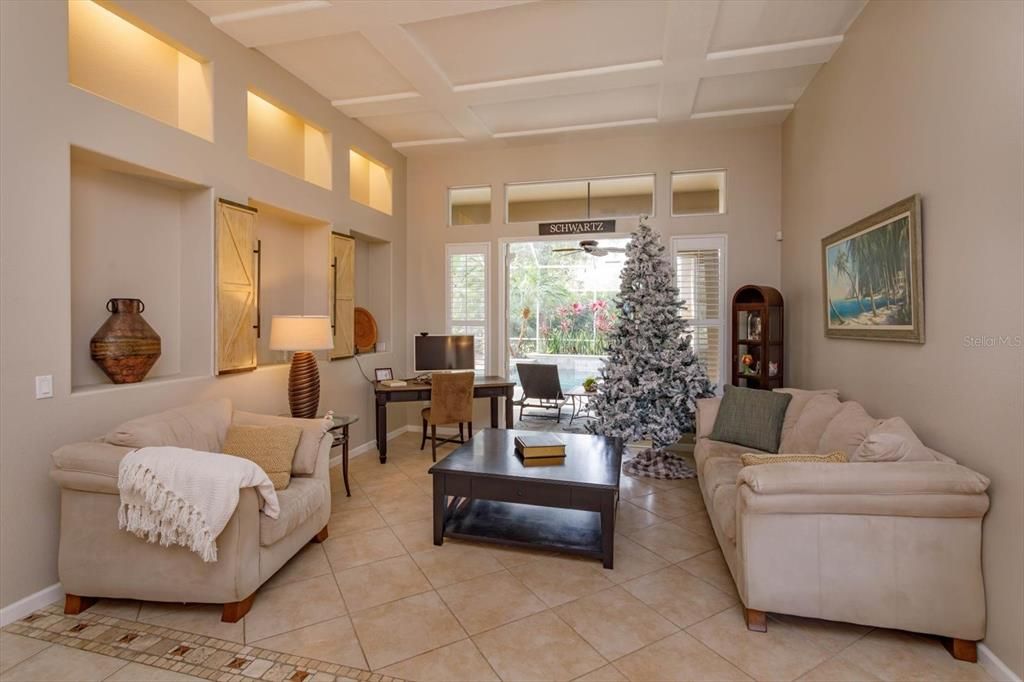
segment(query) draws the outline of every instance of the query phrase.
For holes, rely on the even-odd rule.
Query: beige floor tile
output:
[[[472,635],[544,610],[546,606],[529,590],[507,571],[501,571],[445,587],[437,591],[467,632]]]
[[[630,501],[622,500],[619,504],[616,517],[616,530],[624,534],[660,523],[664,520],[642,508],[633,505]]]
[[[703,511],[685,515],[672,519],[672,523],[698,535],[712,539],[718,544],[711,521],[707,513]]]
[[[493,668],[503,680],[514,680],[524,682],[535,680],[571,680],[602,666],[607,662],[566,624],[549,610],[477,635],[473,639]]]
[[[270,589],[314,577],[331,573],[331,568],[322,545],[318,543],[309,543],[286,563],[262,586],[263,590]]]
[[[600,561],[589,559],[578,559],[555,555],[510,568],[510,572],[521,581],[550,608],[594,593],[612,586],[612,582],[603,575],[604,570]]]
[[[411,555],[434,587],[439,589],[452,584],[502,570],[503,566],[487,549],[479,546],[447,542],[442,546]]]
[[[331,514],[328,524],[329,537],[335,538],[350,534],[384,527],[387,525],[382,516],[372,507],[346,509]]]
[[[803,682],[875,682],[879,679],[854,663],[834,656],[799,678]]]
[[[671,562],[681,561],[714,548],[718,545],[712,540],[686,530],[670,522],[665,522],[625,534],[631,539],[661,556]]]
[[[107,682],[200,682],[204,679],[173,671],[137,663],[129,663],[111,676],[106,678]]]
[[[717,654],[684,632],[680,632],[616,661],[615,665],[631,682],[664,681],[699,681],[718,682],[751,680],[748,676]]]
[[[678,631],[677,627],[619,586],[562,605],[554,609],[555,613],[578,633],[606,659],[613,660],[628,654]]]
[[[391,530],[387,527],[329,539],[324,542],[323,546],[332,569],[336,572],[349,568],[405,554],[405,549]]]
[[[395,466],[386,464],[364,468],[356,471],[350,471],[350,479],[356,482],[362,491],[368,494],[373,491],[398,484],[409,483],[407,475]]]
[[[685,628],[722,611],[737,603],[736,599],[718,590],[708,583],[675,566],[670,566],[653,573],[622,584],[625,589],[679,627]]]
[[[649,479],[652,485],[661,490],[675,490],[682,489],[699,492],[699,482],[697,478],[690,478],[688,479]],[[688,456],[690,467],[694,466],[692,454]]]
[[[652,494],[631,499],[630,503],[666,519],[670,519],[700,512],[704,510],[704,502],[699,493],[688,489],[676,489],[672,490],[660,490]]]
[[[332,492],[331,505],[331,509],[332,513],[361,508],[367,508],[372,506],[370,501],[366,494],[356,486],[351,486],[351,496],[346,496],[343,489],[337,492]]]
[[[964,682],[990,679],[982,666],[955,660],[937,640],[908,633],[890,630],[874,630],[838,654],[840,658],[853,663],[879,678],[886,681],[905,680]],[[775,623],[768,624],[770,633]]]
[[[430,496],[418,492],[401,499],[376,505],[377,511],[390,526],[418,520],[432,520],[433,514],[432,500]]]
[[[577,678],[574,682],[628,682],[626,677],[612,665],[609,664]]]
[[[100,614],[115,617],[120,619],[133,621],[137,620],[140,610],[141,604],[138,600],[115,599],[101,599],[87,611],[90,614]]]
[[[620,499],[626,500],[651,494],[659,490],[648,481],[643,479],[633,477],[623,474],[620,478],[620,485],[619,489],[620,495]]]
[[[831,654],[837,653],[851,645],[869,632],[873,628],[861,625],[778,614],[770,614],[769,628],[775,622],[785,623]]]
[[[251,611],[245,616],[245,635],[247,643],[345,615],[346,607],[333,575],[324,575],[272,589],[259,589]]]
[[[509,568],[531,562],[546,557],[552,556],[552,552],[536,549],[494,545],[487,549],[504,567]]]
[[[666,560],[622,535],[616,535],[615,546],[614,569],[602,571],[602,575],[614,583],[619,584],[647,574],[670,565]]]
[[[384,506],[398,502],[404,501],[410,498],[421,497],[425,494],[416,487],[410,479],[403,474],[402,480],[384,485],[376,486],[366,490],[366,493],[372,504],[379,509]]]
[[[413,560],[408,555],[404,555],[344,570],[335,574],[336,579],[349,610],[353,612],[424,592],[432,589],[431,585]]]
[[[744,672],[758,679],[773,680],[793,680],[811,670],[829,658],[829,653],[805,638],[795,629],[783,623],[771,622],[766,633],[748,631],[740,607],[734,607],[688,628],[687,632]]]
[[[739,598],[732,575],[720,550],[716,548],[712,550],[685,560],[677,564],[681,568],[694,575],[710,583],[723,592]]]
[[[416,682],[495,682],[499,679],[471,640],[466,639],[389,666],[379,671],[384,674]]]
[[[0,674],[51,645],[49,642],[34,639],[6,632],[0,632]]]
[[[264,639],[252,642],[253,646],[275,651],[363,669],[368,668],[349,616],[344,616],[335,619],[312,625]]]
[[[222,607],[217,605],[191,605],[143,602],[139,614],[139,621],[161,626],[177,630],[221,639],[240,644],[244,642],[244,626],[242,621],[234,623],[221,623]]]
[[[54,645],[8,669],[3,675],[4,682],[87,682],[103,680],[127,664],[127,661],[57,645]]]
[[[428,550],[433,548],[433,524],[432,519],[422,519],[398,524],[391,525],[391,529],[405,548],[411,554]]]
[[[375,670],[465,638],[466,634],[440,598],[435,592],[427,592],[352,614],[352,622],[371,668]]]

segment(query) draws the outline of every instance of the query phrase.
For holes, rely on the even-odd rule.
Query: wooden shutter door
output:
[[[257,331],[255,327],[257,311],[257,287],[254,254],[256,219],[256,210],[218,199],[216,227],[217,340],[217,374],[255,369],[257,365]]]
[[[354,240],[349,237],[332,232],[331,239],[331,253],[333,273],[332,320],[334,335],[334,347],[329,356],[333,359],[350,357],[354,355],[354,317],[355,255]]]

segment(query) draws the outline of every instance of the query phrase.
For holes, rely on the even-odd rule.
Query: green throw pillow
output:
[[[726,385],[724,394],[711,435],[712,440],[737,444],[766,452],[778,453],[782,427],[787,407],[792,397],[791,394]]]

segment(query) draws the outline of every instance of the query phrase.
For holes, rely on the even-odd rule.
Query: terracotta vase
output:
[[[114,384],[133,383],[142,381],[161,355],[161,338],[144,319],[141,314],[146,307],[140,299],[115,298],[109,300],[106,306],[111,315],[90,340],[91,357]]]

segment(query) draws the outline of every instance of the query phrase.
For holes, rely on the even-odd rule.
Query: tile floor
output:
[[[373,452],[351,460],[352,497],[345,497],[337,471],[331,475],[335,494],[328,541],[307,547],[258,592],[253,610],[239,624],[221,624],[217,607],[103,601],[84,613],[101,629],[123,630],[133,624],[154,641],[151,652],[174,643],[173,632],[186,633],[195,652],[205,649],[206,667],[172,666],[140,654],[134,658],[100,643],[83,643],[88,627],[73,640],[57,634],[44,641],[15,633],[18,623],[0,633],[0,679],[9,680],[188,680],[182,669],[207,679],[247,680],[383,679],[370,674],[412,680],[988,680],[982,667],[953,660],[936,640],[911,634],[773,615],[766,634],[745,629],[736,592],[704,511],[696,481],[623,480],[614,571],[604,570],[598,561],[447,540],[441,549],[432,545],[429,452],[420,453],[418,435],[407,433],[392,442],[388,463],[381,466]],[[51,608],[52,631],[75,625]],[[211,662],[243,666],[234,672],[217,672]]]

